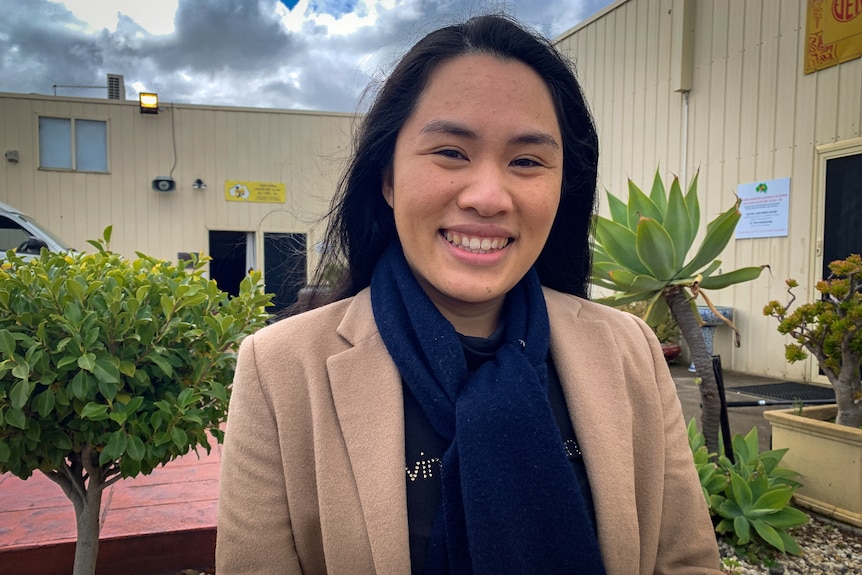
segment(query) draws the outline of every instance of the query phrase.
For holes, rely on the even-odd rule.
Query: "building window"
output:
[[[107,121],[61,118],[39,117],[39,151],[41,168],[96,172],[108,172],[107,149]]]

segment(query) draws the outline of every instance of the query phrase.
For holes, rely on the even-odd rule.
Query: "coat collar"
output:
[[[584,454],[597,516],[599,540],[608,574],[638,572],[639,539],[633,472],[632,437],[633,423],[630,403],[620,396],[626,389],[620,351],[615,348],[613,334],[607,322],[579,317],[586,302],[545,288],[545,293],[551,325],[551,351],[580,446]],[[353,299],[337,331],[353,347],[329,358],[327,363],[334,402],[355,477],[376,570],[380,573],[409,573],[409,546],[407,522],[403,399],[401,378],[384,345],[374,321],[369,290],[365,289]]]

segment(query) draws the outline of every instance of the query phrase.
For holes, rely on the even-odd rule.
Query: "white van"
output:
[[[0,202],[0,259],[5,259],[7,250],[15,249],[19,255],[27,259],[37,256],[43,246],[53,252],[69,251],[73,249],[61,239],[40,225],[33,219],[10,205]]]

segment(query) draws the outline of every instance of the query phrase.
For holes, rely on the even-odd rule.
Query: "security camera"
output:
[[[152,189],[155,191],[164,192],[173,191],[175,188],[175,183],[174,179],[168,176],[157,176],[152,182]]]

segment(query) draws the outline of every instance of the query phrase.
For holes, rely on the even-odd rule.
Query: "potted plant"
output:
[[[789,449],[785,464],[801,473],[803,486],[795,496],[799,505],[836,518],[862,528],[862,384],[860,380],[860,364],[862,360],[862,258],[856,253],[843,260],[836,260],[829,264],[830,276],[815,285],[821,297],[816,301],[799,305],[791,311],[795,298],[792,290],[799,285],[794,279],[786,280],[791,300],[785,305],[773,300],[764,307],[763,314],[779,320],[778,332],[792,337],[793,343],[786,344],[786,359],[792,363],[813,355],[835,392],[836,405],[764,412],[773,429],[773,447]]]

